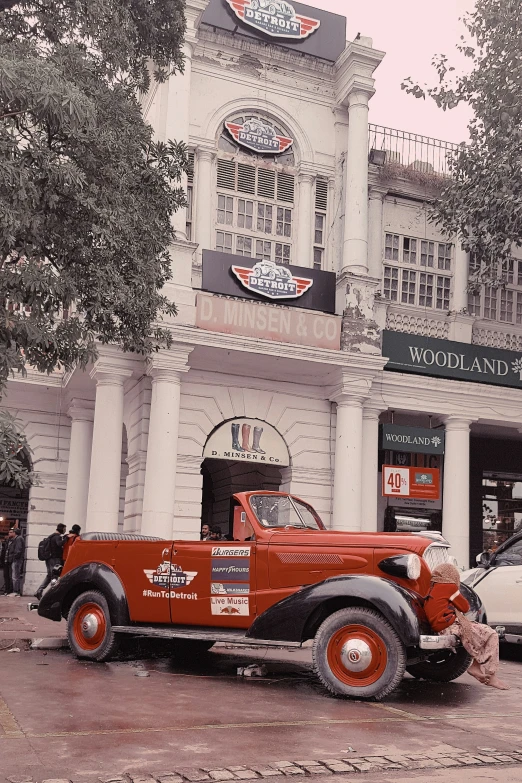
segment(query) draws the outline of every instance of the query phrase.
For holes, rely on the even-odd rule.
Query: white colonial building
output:
[[[172,248],[172,277],[165,290],[178,306],[178,315],[170,323],[173,346],[147,359],[104,347],[90,369],[46,377],[33,372],[10,381],[4,402],[24,422],[40,482],[26,496],[0,487],[0,516],[20,519],[26,528],[28,555],[25,592],[32,593],[43,572],[36,555],[37,542],[61,521],[90,530],[141,532],[165,537],[198,538],[202,522],[216,522],[228,533],[231,493],[260,488],[290,490],[313,504],[329,527],[353,530],[442,527],[461,566],[485,546],[494,547],[522,520],[522,376],[517,364],[522,346],[522,257],[504,269],[506,286],[467,297],[468,259],[454,237],[443,236],[428,220],[427,207],[441,181],[451,145],[368,124],[368,104],[374,92],[374,73],[384,56],[367,37],[345,43],[345,19],[319,10],[307,17],[300,5],[258,0],[187,0],[186,69],[143,97],[143,111],[160,139],[185,140],[191,153],[192,172],[185,184],[190,205],[173,216],[177,239]]]

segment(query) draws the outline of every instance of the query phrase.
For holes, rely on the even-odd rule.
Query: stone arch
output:
[[[247,113],[251,111],[256,114],[262,112],[266,118],[283,125],[294,140],[295,166],[305,163],[313,165],[314,161],[313,150],[310,140],[305,132],[290,113],[278,105],[268,100],[264,100],[261,108],[252,106],[247,99],[234,99],[219,107],[208,119],[204,132],[204,137],[216,145],[222,129],[223,124],[228,118],[241,113]]]
[[[246,417],[237,417],[225,420],[216,425],[206,439],[202,454],[201,473],[203,479],[202,494],[202,511],[201,522],[220,526],[225,535],[231,531],[232,519],[232,495],[238,492],[256,490],[279,490],[282,486],[284,469],[290,464],[290,453],[285,440],[274,426],[263,420]],[[228,449],[228,443],[233,444],[234,439],[241,450]],[[265,432],[270,436],[267,441],[263,442]],[[249,447],[248,453],[242,446]],[[270,457],[278,460],[270,462]],[[257,445],[258,451],[254,450]]]

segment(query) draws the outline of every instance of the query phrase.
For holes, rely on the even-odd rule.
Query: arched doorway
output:
[[[282,482],[281,470],[290,464],[288,449],[282,437],[273,426],[261,420],[244,417],[230,420],[221,424],[211,433],[204,448],[201,472],[203,477],[202,500],[202,524],[218,525],[221,529],[223,536],[230,536],[232,524],[232,497],[234,493],[245,491],[266,490],[278,491]]]
[[[7,535],[10,528],[16,525],[21,529],[23,538],[26,538],[27,530],[27,521],[29,505],[29,497],[30,489],[19,489],[15,487],[0,483],[0,544]],[[24,450],[20,455],[20,460],[24,467],[31,471],[32,469],[31,461],[27,453]],[[3,569],[0,568],[0,592],[4,589]]]

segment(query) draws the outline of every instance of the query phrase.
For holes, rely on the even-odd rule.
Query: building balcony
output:
[[[435,184],[443,178],[450,175],[448,159],[454,155],[459,148],[457,144],[400,130],[385,127],[369,123],[369,140],[370,162],[375,164],[386,178],[401,177],[418,182],[425,180],[425,184]]]

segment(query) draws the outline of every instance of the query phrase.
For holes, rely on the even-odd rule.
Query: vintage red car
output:
[[[431,568],[448,559],[448,543],[443,539],[408,533],[360,533],[327,530],[313,508],[301,499],[284,493],[256,491],[234,495],[233,541],[221,542],[153,539],[131,534],[88,533],[74,541],[62,571],[38,605],[39,615],[55,620],[67,618],[69,644],[78,657],[104,661],[114,654],[122,634],[170,638],[174,654],[205,652],[217,641],[260,647],[296,647],[313,638],[314,671],[329,692],[337,696],[380,699],[391,692],[401,680],[406,669],[415,676],[446,682],[462,675],[471,661],[455,637],[434,635],[425,619],[422,596],[428,592]],[[463,586],[474,619],[483,619],[482,602],[470,588]]]

